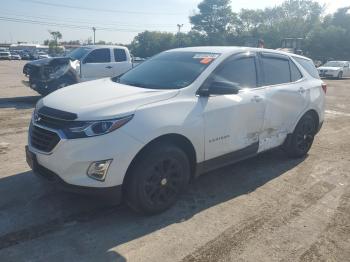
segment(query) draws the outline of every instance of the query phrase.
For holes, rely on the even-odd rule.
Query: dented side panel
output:
[[[309,88],[305,88],[305,81],[298,81],[298,82],[266,87],[266,110],[263,128],[260,137],[260,141],[259,152],[261,152],[280,145],[283,143],[288,133],[292,132],[294,123],[305,110],[308,106],[308,97],[310,96],[310,92]]]
[[[257,88],[255,89],[246,89],[240,90],[239,94],[235,95],[229,95],[215,96],[208,98],[201,98],[203,109],[205,125],[205,158],[206,160],[214,158],[227,153],[236,151],[249,146],[259,141],[259,135],[263,127],[266,103],[265,102],[265,88]]]

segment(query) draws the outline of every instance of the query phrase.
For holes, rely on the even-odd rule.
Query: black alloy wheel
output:
[[[296,145],[299,151],[302,152],[308,152],[312,145],[314,139],[315,131],[314,125],[313,121],[304,121],[301,123],[301,127],[296,130]]]
[[[312,145],[314,140],[314,138],[317,132],[317,124],[312,114],[308,113],[301,118],[294,131],[291,135],[286,141],[284,145],[284,149],[289,156],[294,158],[298,158],[306,156]]]
[[[172,206],[177,200],[179,196],[189,183],[190,173],[190,164],[186,153],[178,147],[174,145],[161,143],[152,146],[139,155],[130,171],[127,175],[125,190],[126,200],[131,208],[138,212],[146,214],[154,214],[162,212]]]
[[[182,171],[181,163],[174,158],[165,158],[156,163],[153,166],[153,171],[146,179],[144,186],[145,194],[152,205],[159,206],[168,205],[173,202],[176,198],[182,187],[183,182]]]

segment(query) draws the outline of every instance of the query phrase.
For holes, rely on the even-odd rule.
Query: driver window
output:
[[[257,87],[256,66],[254,57],[246,57],[229,61],[223,64],[223,66],[215,73],[213,77],[213,81],[226,82],[230,82],[235,84],[242,88],[253,88]]]
[[[85,63],[107,63],[111,62],[110,53],[110,49],[105,48],[103,49],[96,49],[89,53],[85,60]]]

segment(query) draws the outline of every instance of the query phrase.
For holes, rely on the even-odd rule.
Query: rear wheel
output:
[[[164,211],[174,204],[183,190],[185,189],[188,184],[190,176],[190,164],[186,154],[179,148],[173,145],[165,144],[159,144],[147,150],[142,155],[138,157],[134,165],[130,171],[129,177],[127,178],[126,193],[126,199],[130,207],[136,211],[146,214],[155,214]]]
[[[311,114],[305,114],[301,119],[297,125],[293,133],[286,142],[285,147],[287,154],[291,157],[297,158],[304,157],[308,152],[312,146],[317,129],[317,124],[314,118]]]

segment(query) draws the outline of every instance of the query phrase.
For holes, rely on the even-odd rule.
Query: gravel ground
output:
[[[144,217],[134,214],[124,206],[111,206],[101,199],[65,193],[41,183],[30,171],[25,162],[24,148],[26,141],[28,124],[35,103],[40,97],[23,84],[22,61],[0,61],[0,171],[0,261],[194,261],[350,261],[350,80],[325,80],[328,84],[326,121],[306,159],[290,160],[278,150],[265,153],[254,158],[204,175],[194,182],[173,209],[152,217]]]

